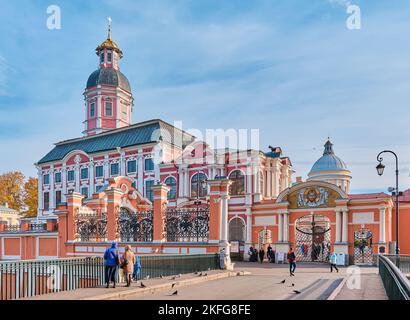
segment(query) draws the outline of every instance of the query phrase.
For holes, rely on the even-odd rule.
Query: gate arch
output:
[[[297,261],[312,262],[325,262],[329,261],[330,250],[331,248],[330,244],[331,236],[331,226],[330,219],[326,216],[314,214],[310,214],[298,218],[295,223],[295,252]]]

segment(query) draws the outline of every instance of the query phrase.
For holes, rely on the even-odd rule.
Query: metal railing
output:
[[[4,261],[0,261],[0,300],[11,300],[64,291],[102,286],[105,282],[104,271],[104,261],[102,257],[81,257],[79,258],[67,258],[48,260]],[[184,255],[151,254],[139,256],[141,271],[138,278],[142,279],[148,277],[153,278],[163,276],[168,276],[196,272],[219,269],[220,267],[218,254],[200,254]]]
[[[408,268],[409,258],[408,256],[379,255],[379,273],[381,277],[386,293],[390,300],[410,300],[410,281],[406,277],[401,268]],[[402,260],[406,262],[403,264]]]
[[[102,257],[84,257],[76,258],[45,260],[36,260],[0,262],[0,300],[7,300],[16,299],[56,292],[93,287],[103,284],[104,266]]]
[[[383,255],[386,257],[392,262],[394,263],[397,268],[399,268],[402,273],[406,274],[410,274],[410,255],[405,255],[402,254],[398,255]]]
[[[152,278],[156,277],[183,274],[211,270],[220,269],[219,254],[201,254],[179,255],[171,255],[159,254],[157,255],[147,255],[139,256],[141,267],[141,273],[138,278],[144,278],[149,275]]]

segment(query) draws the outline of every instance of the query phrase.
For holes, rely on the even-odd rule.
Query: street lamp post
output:
[[[382,163],[383,159],[380,154],[386,153],[390,153],[394,155],[396,163],[396,172],[395,170],[396,178],[396,186],[395,190],[396,204],[396,254],[398,255],[400,250],[399,249],[399,194],[398,177],[399,173],[398,166],[398,158],[397,154],[392,151],[388,150],[383,150],[385,151],[380,152],[377,157],[377,161],[379,161],[379,163],[376,167],[379,176],[383,175],[384,170],[385,166]]]

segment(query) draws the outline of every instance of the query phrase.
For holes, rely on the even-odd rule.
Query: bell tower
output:
[[[108,34],[107,39],[96,48],[96,53],[98,57],[99,65],[98,69],[89,76],[84,94],[85,102],[85,117],[83,134],[87,136],[98,134],[106,131],[131,125],[132,119],[133,103],[133,99],[130,85],[128,80],[120,70],[119,63],[123,56],[123,52],[116,43],[112,40],[111,31],[111,18],[108,18]]]

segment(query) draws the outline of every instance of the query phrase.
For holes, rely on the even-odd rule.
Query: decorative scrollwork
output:
[[[76,226],[76,237],[77,241],[87,242],[91,242],[106,241],[107,235],[107,213],[101,213],[101,216],[95,211],[91,213],[77,213],[75,222]]]
[[[207,242],[209,234],[209,208],[204,208],[177,209],[168,209],[166,215],[166,229],[167,241],[172,242]]]
[[[121,242],[151,242],[153,239],[153,211],[139,212],[131,212],[125,208],[121,208],[118,216],[117,225],[117,232],[119,236]]]

